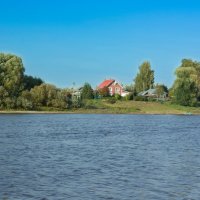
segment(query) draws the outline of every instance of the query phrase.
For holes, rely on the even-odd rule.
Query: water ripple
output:
[[[163,116],[143,115],[0,115],[0,199],[6,198],[9,200],[14,200],[18,199],[23,200],[64,200],[68,199],[81,200],[112,199],[116,200],[143,199],[153,200],[184,199],[200,199],[200,136],[199,132],[200,128],[200,116],[173,116],[167,115]]]

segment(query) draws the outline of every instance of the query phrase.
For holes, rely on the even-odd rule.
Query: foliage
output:
[[[59,89],[54,86],[55,85],[47,84],[43,84],[39,86],[36,86],[30,91],[34,104],[36,107],[43,106],[59,108],[63,109],[70,108],[72,104],[71,95],[71,94],[68,90],[64,89]]]
[[[98,90],[99,91],[99,95],[102,97],[109,97],[110,95],[108,87],[105,87]]]
[[[120,104],[120,102],[124,102],[124,104],[128,104],[128,101],[117,101],[122,99],[140,101],[152,101],[146,97],[136,96],[137,93],[154,87],[154,73],[149,62],[145,62],[139,67],[139,71],[134,80],[136,85],[126,85],[125,90],[130,92],[130,94],[123,98],[117,94],[111,98],[107,87],[94,91],[89,83],[85,83],[82,89],[81,98],[73,98],[70,90],[66,89],[60,89],[53,85],[44,83],[40,78],[24,75],[25,70],[22,61],[22,59],[14,55],[0,53],[0,109],[13,109],[36,110],[42,109],[53,110],[64,110],[72,108],[80,108],[99,109],[97,108],[106,109],[109,107],[115,109],[110,112],[120,112],[126,110],[126,112],[137,110],[136,108],[117,107],[116,104]],[[168,92],[168,88],[164,85],[157,84],[155,87],[157,91],[158,97],[161,97],[166,91],[172,99],[172,101],[180,105],[175,106],[200,106],[200,62],[194,61],[190,59],[183,59],[181,65],[176,70],[176,79],[172,87]],[[102,101],[99,100],[99,96],[104,97]],[[94,97],[96,101],[91,105]],[[145,104],[146,102],[140,102]]]
[[[36,85],[40,85],[43,81],[42,80],[38,78],[34,78],[31,76],[24,75],[24,71],[25,71],[22,61],[22,59],[17,56],[9,54],[6,54],[0,53],[0,108],[12,109],[19,108],[28,109],[32,109],[34,108],[32,100],[27,94],[27,90],[29,90]]]
[[[72,107],[75,108],[80,108],[82,105],[83,104],[80,98],[74,98],[72,101]]]
[[[139,72],[136,76],[134,80],[135,82],[135,89],[137,93],[141,92],[142,91],[149,90],[147,89],[153,88],[154,82],[154,72],[155,71],[151,70],[151,66],[149,62],[144,62],[139,68]]]
[[[91,100],[86,99],[82,101],[82,107],[84,107],[86,109],[96,109],[96,107],[93,101]]]
[[[23,77],[24,69],[22,61],[22,59],[14,55],[0,53],[0,83],[1,89],[0,94],[3,98],[0,103],[1,103],[1,107],[11,108],[15,108],[16,106],[17,97],[21,94],[20,93],[23,89]]]
[[[20,94],[22,95],[18,97],[17,102],[17,106],[18,108],[22,108],[26,110],[31,110],[35,109],[35,108],[34,104],[32,100],[32,96],[30,92],[26,90],[27,91],[24,91]]]
[[[160,93],[164,93],[164,92],[168,93],[169,92],[167,86],[166,86],[163,84],[156,84],[155,87],[157,90],[157,92],[160,91]]]
[[[120,100],[122,98],[120,94],[115,94],[115,96],[114,96],[116,100]]]
[[[94,96],[94,99],[99,99],[100,97],[99,91],[98,90],[94,90],[93,92]]]
[[[56,99],[57,91],[56,87],[52,85],[48,84],[43,84],[39,86],[36,86],[30,91],[33,99],[33,103],[34,102],[36,106],[52,106],[54,98],[55,99]]]
[[[111,104],[115,104],[117,100],[117,99],[113,97],[109,97],[111,98],[108,98],[106,102]]]
[[[130,93],[123,98],[126,100],[133,100],[134,98],[137,94],[136,90],[135,85],[131,84],[130,85],[126,85],[124,89],[126,89],[124,90],[129,92]]]
[[[123,98],[126,100],[133,100],[135,95],[133,94],[135,93],[131,92]]]
[[[6,98],[10,97],[9,96],[8,92],[6,90],[3,86],[0,86],[0,108],[2,108],[6,107],[6,101],[5,103]]]
[[[71,108],[72,104],[72,96],[70,92],[66,89],[57,89],[56,98],[55,97],[52,101],[52,105],[50,106],[57,108],[64,109],[69,108],[67,109]]]
[[[128,85],[125,85],[124,90],[130,92],[135,92],[135,86],[132,84]]]
[[[39,78],[26,75],[24,75],[23,80],[24,86],[24,90],[30,90],[36,86],[38,86],[42,84],[43,83],[45,82],[43,80]]]
[[[93,99],[94,97],[93,90],[90,84],[89,83],[85,83],[82,89],[82,91],[81,98],[84,99]]]
[[[69,90],[56,88],[56,86],[50,84],[46,84],[39,78],[34,77],[26,75],[24,75],[24,69],[21,58],[14,55],[8,54],[2,54],[1,52],[0,57],[0,109],[16,109],[21,108],[25,110],[29,110],[38,109],[41,107],[51,107],[61,109],[71,108],[72,106],[71,94]]]
[[[133,99],[136,101],[148,101],[148,98],[146,97],[141,96],[137,96]]]
[[[188,106],[192,106],[196,105],[200,96],[200,70],[200,63],[189,59],[183,59],[180,67],[177,68],[175,73],[177,77],[173,85],[173,92],[174,98],[173,100],[177,103],[181,105]]]
[[[161,95],[164,95],[164,93],[168,93],[168,89],[167,86],[166,86],[162,84],[156,84],[155,89],[156,89],[156,93],[159,98],[163,96]]]

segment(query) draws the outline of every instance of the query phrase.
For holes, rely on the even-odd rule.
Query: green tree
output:
[[[100,96],[103,97],[109,97],[110,95],[110,93],[108,87],[104,87],[98,90]]]
[[[128,91],[129,93],[130,94],[126,95],[125,99],[128,100],[133,100],[134,98],[137,94],[136,90],[135,85],[131,84],[132,85],[126,85],[125,87],[125,91]]]
[[[56,98],[54,99],[53,100],[52,106],[58,108],[62,109],[71,108],[72,104],[72,96],[68,89],[58,89],[57,92]]]
[[[80,108],[82,105],[83,104],[81,99],[79,98],[73,98],[72,101],[72,107],[75,108]]]
[[[158,98],[162,97],[164,93],[168,93],[168,89],[167,86],[166,86],[162,84],[156,84],[155,86],[156,92],[158,96]]]
[[[200,80],[199,74],[200,68],[200,63],[193,61],[189,59],[183,59],[180,67],[177,68],[175,73],[177,77],[173,85],[172,92],[174,96],[173,95],[173,100],[177,103],[181,105],[189,106],[193,106],[197,104],[198,99],[200,95],[199,96],[200,90],[200,84],[199,86]]]
[[[34,102],[36,106],[46,106],[50,107],[54,104],[53,103],[57,96],[57,89],[54,85],[48,84],[43,84],[39,86],[35,86],[35,87],[31,89],[31,92],[30,90],[33,99],[33,103]]]
[[[17,101],[17,108],[21,108],[25,110],[31,110],[35,109],[34,103],[32,97],[31,93],[29,92],[31,91],[25,90],[25,92],[24,90],[18,98]]]
[[[40,78],[35,77],[26,75],[24,75],[23,80],[24,86],[24,90],[30,90],[36,86],[38,86],[42,84],[43,83],[45,82]]]
[[[34,106],[38,108],[42,106],[46,107],[50,107],[62,109],[66,109],[71,107],[72,103],[71,94],[68,89],[62,89],[56,88],[56,86],[49,84],[47,84],[43,83],[43,84],[39,86],[34,86],[36,87],[32,88],[30,92]]]
[[[85,83],[82,90],[81,97],[83,99],[93,99],[94,97],[93,90],[90,84],[89,83]]]
[[[141,92],[142,91],[149,90],[147,89],[153,88],[154,84],[154,72],[155,71],[151,70],[151,66],[149,62],[145,62],[141,64],[139,68],[139,72],[136,76],[134,80],[135,84],[135,89],[137,93]]]
[[[1,93],[3,90],[6,95],[6,97],[4,97],[4,103],[6,107],[10,108],[14,108],[18,97],[23,89],[23,81],[24,69],[23,65],[22,60],[21,58],[14,55],[0,53],[0,79]]]
[[[5,88],[2,86],[0,86],[0,107],[1,109],[6,107],[6,104],[5,99],[9,97],[9,95]]]
[[[125,85],[124,90],[125,88],[125,91],[131,92],[135,92],[135,88],[134,84],[129,84],[131,85]]]

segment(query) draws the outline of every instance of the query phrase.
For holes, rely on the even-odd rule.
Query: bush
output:
[[[4,104],[6,109],[12,109],[16,108],[16,99],[15,98],[7,97],[4,99]]]
[[[34,109],[34,105],[32,101],[29,99],[23,96],[19,96],[21,97],[18,97],[17,102],[17,108],[21,108],[25,110],[33,110]]]
[[[136,101],[148,101],[147,97],[139,96],[137,96],[133,99]]]
[[[148,101],[153,102],[159,101],[157,100],[159,99],[150,97],[149,96]]]
[[[100,89],[99,88],[98,92],[101,97],[109,97],[110,95],[108,87],[105,87]]]
[[[128,101],[129,100],[133,100],[134,96],[134,94],[132,93],[130,93],[123,98]]]
[[[83,103],[82,103],[81,99],[77,98],[74,98],[72,101],[72,107],[74,108],[78,108],[82,107]]]
[[[108,98],[106,102],[112,104],[116,103],[117,100],[115,98],[111,97],[112,98]]]
[[[17,107],[20,108],[27,110],[33,110],[35,107],[32,97],[31,93],[27,90],[25,91],[24,91],[20,94],[22,95],[18,97],[17,102]]]
[[[114,96],[116,100],[120,100],[121,99],[121,95],[117,94],[114,95],[116,96]]]

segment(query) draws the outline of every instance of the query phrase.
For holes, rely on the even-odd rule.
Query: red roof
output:
[[[97,87],[101,89],[105,87],[109,87],[115,80],[111,79],[107,80],[106,80],[101,83],[101,84]]]

